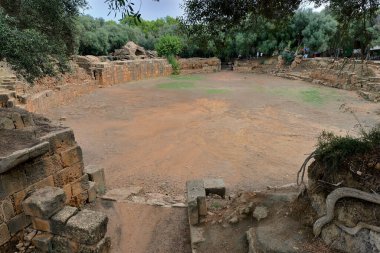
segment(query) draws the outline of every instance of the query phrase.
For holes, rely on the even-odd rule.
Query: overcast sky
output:
[[[143,19],[148,20],[154,20],[158,18],[169,16],[175,17],[183,15],[183,10],[179,7],[183,0],[161,0],[158,2],[150,0],[135,0],[136,11],[140,6],[141,2],[141,7],[140,12]],[[107,4],[102,0],[88,0],[90,7],[89,9],[84,11],[85,14],[89,14],[94,17],[101,17],[107,20],[110,19],[116,20],[120,19],[120,15],[115,18],[114,13],[108,14],[109,12]]]
[[[183,10],[179,7],[183,0],[161,0],[158,2],[151,0],[135,0],[136,9],[139,8],[141,2],[141,7],[140,12],[144,20],[152,20],[163,17],[170,16],[175,17],[183,15]],[[117,20],[121,19],[119,14],[115,19],[115,13],[108,14],[109,12],[107,4],[102,0],[88,0],[90,7],[89,9],[84,11],[85,14],[89,14],[94,17],[101,17],[107,20],[112,19]],[[313,8],[313,5],[306,5],[305,7]]]

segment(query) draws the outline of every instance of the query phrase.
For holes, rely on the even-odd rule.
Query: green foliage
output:
[[[380,127],[376,127],[368,132],[362,131],[360,136],[356,138],[351,136],[337,136],[332,133],[328,132],[323,132],[318,139],[318,143],[315,155],[317,161],[323,162],[326,167],[332,170],[336,170],[341,163],[348,157],[357,154],[362,154],[380,145]]]
[[[172,65],[173,70],[173,74],[175,75],[179,75],[180,73],[180,67],[178,63],[178,62],[174,56],[175,55],[169,55],[167,58],[169,63]]]
[[[291,52],[287,50],[286,50],[281,53],[281,54],[286,64],[289,65],[294,61],[295,57],[294,53]]]
[[[181,52],[182,48],[182,43],[180,38],[176,36],[168,35],[164,35],[166,36],[161,37],[155,45],[155,48],[159,56],[164,56],[168,57],[170,56],[177,55]]]
[[[36,78],[48,75],[55,75],[58,71],[62,72],[67,70],[65,48],[63,44],[53,44],[46,35],[34,29],[27,29],[21,30],[13,25],[16,20],[7,16],[0,10],[0,59],[5,58],[13,67],[17,71],[29,81],[31,82]]]

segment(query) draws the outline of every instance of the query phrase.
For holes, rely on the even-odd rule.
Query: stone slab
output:
[[[127,201],[130,196],[136,195],[142,192],[143,188],[142,187],[134,186],[133,187],[123,188],[114,189],[109,191],[104,195],[100,198],[107,200],[117,201],[121,202],[123,201]]]
[[[110,252],[111,244],[111,239],[108,237],[106,237],[102,239],[96,244],[91,246],[81,244],[79,247],[79,252],[84,253],[108,253]]]
[[[11,237],[10,238],[10,233],[6,224],[5,223],[1,223],[0,226],[0,246],[3,245],[9,241]]]
[[[29,197],[23,202],[23,206],[25,214],[34,217],[45,218],[49,218],[64,207],[66,198],[64,191],[60,188],[52,187],[47,187],[37,190]]]
[[[68,220],[72,217],[78,213],[78,209],[76,207],[66,206],[63,209],[51,217],[50,221],[51,227],[51,232],[58,235],[66,236],[66,225]]]
[[[222,179],[216,179],[208,178],[203,180],[204,182],[204,186],[206,191],[206,195],[213,194],[215,194],[221,196],[223,199],[225,196],[226,190],[224,180]]]
[[[105,235],[107,228],[108,218],[105,214],[98,212],[84,209],[74,216],[69,219],[66,225],[67,233],[73,238],[79,242],[90,245],[98,243]]]
[[[189,222],[191,225],[195,225],[199,223],[201,214],[202,215],[207,215],[206,197],[206,193],[203,180],[192,180],[186,182],[187,196],[188,212],[188,216]]]
[[[15,234],[31,224],[30,217],[27,216],[23,213],[20,214],[12,218],[7,224],[9,231],[11,235],[15,235]]]
[[[43,253],[52,252],[52,235],[48,233],[43,233],[35,236],[32,240],[33,245],[35,246],[38,251],[39,252]]]
[[[106,183],[105,179],[104,168],[98,166],[90,165],[85,168],[85,173],[87,173],[89,177],[89,180],[95,182],[97,185],[97,193],[101,195],[105,193],[106,189]]]

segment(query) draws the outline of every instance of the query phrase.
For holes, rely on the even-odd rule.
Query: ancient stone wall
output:
[[[215,58],[183,58],[178,60],[178,62],[180,66],[180,73],[183,74],[207,73],[211,73],[220,71],[221,69],[221,63],[220,59],[213,57]]]
[[[91,61],[91,59],[87,59],[84,57],[77,57],[77,62],[79,66],[86,69],[88,73],[92,75],[95,79],[98,85],[105,86],[120,84],[127,82],[172,75],[172,66],[168,63],[166,59],[153,59],[135,60],[117,61],[109,62]]]
[[[12,239],[17,240],[17,234],[31,223],[31,219],[23,211],[22,202],[32,191],[48,186],[62,188],[66,196],[65,203],[71,206],[81,207],[88,201],[89,195],[93,195],[94,185],[89,182],[89,175],[85,173],[81,149],[75,140],[74,134],[71,129],[52,125],[47,119],[31,114],[26,111],[18,109],[0,109],[0,129],[1,133],[0,148],[0,252],[14,252],[9,250],[12,246]]]

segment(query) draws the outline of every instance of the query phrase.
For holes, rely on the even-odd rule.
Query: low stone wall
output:
[[[93,58],[77,57],[76,60],[79,66],[87,70],[87,73],[93,76],[96,81],[98,85],[105,86],[126,83],[132,81],[134,81],[171,75],[172,71],[172,67],[167,61],[166,59],[157,59],[135,60],[104,62],[93,60]]]
[[[81,149],[75,140],[72,129],[51,125],[48,120],[19,109],[0,109],[0,129],[1,133],[0,162],[0,252],[14,252],[14,245],[17,241],[18,233],[31,224],[31,219],[23,211],[22,202],[32,192],[38,189],[49,186],[61,188],[66,196],[65,203],[71,206],[82,207],[89,199],[90,194],[93,200],[95,186],[89,182],[89,175],[85,173]]]
[[[207,73],[211,73],[220,71],[221,69],[221,63],[220,59],[213,57],[215,58],[183,58],[178,60],[178,62],[180,66],[180,73],[183,74]]]

